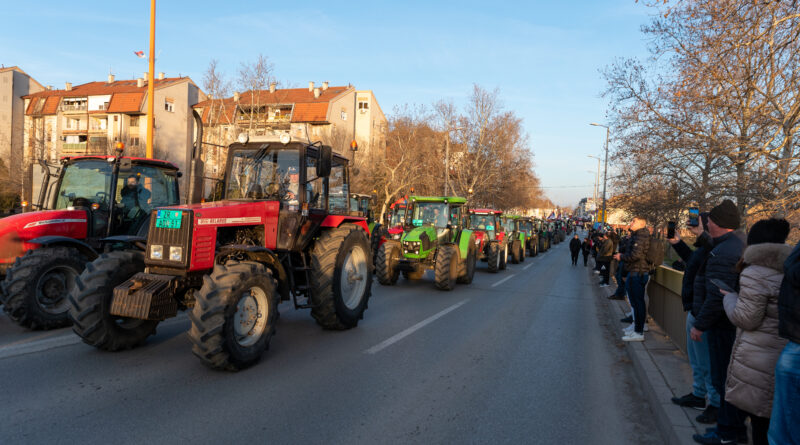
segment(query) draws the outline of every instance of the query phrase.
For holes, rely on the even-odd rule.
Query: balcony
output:
[[[85,112],[87,111],[87,105],[84,101],[84,103],[63,103],[59,106],[59,110],[66,113]]]
[[[83,155],[87,153],[87,142],[82,142],[78,143],[63,143],[61,152],[62,156],[70,156]]]

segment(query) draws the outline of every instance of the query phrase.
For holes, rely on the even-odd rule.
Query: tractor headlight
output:
[[[162,260],[163,258],[163,246],[161,245],[151,245],[150,254],[150,258],[156,260]]]
[[[169,259],[172,261],[178,261],[178,262],[182,261],[182,247],[180,246],[171,246],[170,249],[170,254]]]

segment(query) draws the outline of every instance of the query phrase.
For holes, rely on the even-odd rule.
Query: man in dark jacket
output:
[[[778,361],[775,371],[775,384],[774,399],[768,435],[770,443],[779,444],[800,443],[800,412],[797,408],[800,404],[800,341],[800,243],[798,243],[784,264],[784,276],[781,286],[778,303],[779,319],[779,335],[789,340]]]
[[[736,440],[739,435],[747,431],[744,423],[745,415],[733,405],[725,401],[725,382],[727,375],[727,370],[737,330],[727,317],[723,307],[723,297],[719,287],[711,281],[716,280],[733,289],[738,289],[739,274],[736,265],[741,257],[745,246],[742,232],[734,232],[740,225],[738,209],[732,201],[726,200],[711,210],[708,221],[708,230],[713,240],[713,245],[704,267],[698,273],[696,282],[702,280],[695,288],[695,305],[701,298],[702,304],[690,332],[691,340],[701,341],[703,333],[707,332],[712,383],[720,398],[720,406],[717,422],[717,430],[703,435],[693,435],[695,441],[702,444],[718,444]]]
[[[605,287],[609,285],[610,271],[610,265],[614,252],[613,241],[608,236],[608,234],[604,234],[598,249],[597,262],[600,266],[600,274],[602,278],[600,284],[601,287]]]
[[[701,341],[693,341],[690,337],[691,329],[694,325],[695,317],[692,312],[694,293],[694,282],[699,271],[705,263],[712,246],[713,241],[710,235],[706,230],[708,213],[704,212],[700,216],[698,226],[689,226],[689,230],[696,236],[693,250],[677,236],[668,241],[685,264],[681,294],[683,307],[687,314],[686,322],[687,350],[693,377],[693,387],[691,392],[681,397],[673,397],[672,402],[681,406],[699,409],[705,408],[704,412],[697,417],[697,421],[701,423],[716,423],[718,409],[720,404],[719,395],[714,388],[711,380],[707,334],[703,334]],[[706,396],[710,404],[706,407]]]
[[[624,300],[626,295],[625,286],[625,280],[627,276],[627,272],[624,262],[618,261],[617,267],[615,273],[615,278],[617,282],[617,288],[614,293],[607,298],[617,300]],[[630,236],[625,236],[620,238],[618,246],[619,248],[618,252],[623,255],[627,253],[630,240]],[[632,317],[630,317],[628,323],[632,322]]]
[[[581,245],[581,247],[583,258],[584,266],[586,267],[588,263],[588,257],[590,253],[592,248],[592,244],[589,238],[587,236],[583,241]]]
[[[619,261],[623,262],[628,274],[626,281],[626,288],[629,300],[633,310],[634,329],[622,337],[623,341],[644,341],[644,327],[646,314],[645,291],[651,267],[647,260],[647,256],[650,240],[650,232],[647,227],[647,220],[642,217],[635,217],[629,226],[632,236],[626,252],[616,254],[615,258]]]
[[[572,265],[576,267],[581,247],[581,242],[578,235],[576,233],[570,242],[569,248],[571,255]]]

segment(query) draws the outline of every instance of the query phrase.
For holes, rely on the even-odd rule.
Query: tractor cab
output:
[[[370,227],[370,233],[375,223],[374,212],[373,214],[372,205],[375,199],[374,195],[352,193],[350,196],[350,214],[353,216],[360,216],[366,218],[367,222]]]
[[[475,236],[478,243],[478,259],[482,261],[488,261],[489,272],[496,272],[499,270],[505,269],[508,250],[504,240],[506,232],[501,220],[502,211],[493,209],[469,209],[469,228],[474,231]]]

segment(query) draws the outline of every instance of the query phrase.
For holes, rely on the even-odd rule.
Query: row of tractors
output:
[[[411,197],[401,211],[398,205],[383,226],[374,221],[370,209],[371,196],[350,194],[348,161],[326,145],[246,136],[228,147],[224,177],[210,196],[204,193],[200,144],[196,143],[188,179],[189,189],[183,206],[178,185],[182,173],[170,161],[125,157],[120,145],[114,155],[63,158],[59,166],[42,165],[46,170],[40,194],[31,211],[0,219],[0,299],[5,313],[19,325],[33,329],[50,329],[69,325],[85,343],[109,352],[135,348],[156,332],[159,322],[188,311],[192,351],[203,363],[215,369],[238,370],[256,363],[267,349],[277,326],[279,302],[290,301],[296,309],[309,309],[314,320],[325,329],[343,330],[355,327],[367,309],[375,270],[382,284],[393,284],[401,272],[410,279],[419,278],[425,269],[434,269],[438,289],[452,289],[456,281],[470,283],[478,259],[487,261],[491,271],[504,269],[508,253],[516,263],[562,240],[553,224],[519,217],[505,217],[495,210],[466,209],[465,198]]]

